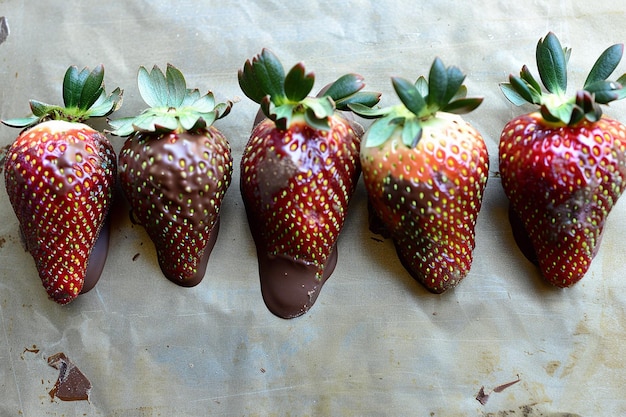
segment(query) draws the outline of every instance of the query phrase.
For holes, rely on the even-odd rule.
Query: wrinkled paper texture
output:
[[[234,181],[224,201],[220,234],[202,283],[194,288],[177,287],[162,276],[148,234],[130,222],[124,200],[117,200],[109,257],[97,288],[64,308],[47,299],[30,254],[26,253],[3,185],[0,191],[0,381],[0,415],[41,416],[407,416],[450,416],[505,415],[510,416],[625,415],[626,299],[623,237],[626,233],[626,201],[620,201],[609,218],[602,246],[586,278],[571,289],[559,290],[545,284],[515,246],[507,221],[506,201],[497,172],[497,143],[504,123],[528,109],[511,106],[497,87],[526,63],[535,74],[535,45],[550,30],[571,48],[570,85],[581,86],[594,61],[607,46],[626,40],[625,12],[615,1],[582,2],[559,0],[550,2],[362,1],[292,3],[269,1],[59,1],[31,2],[8,0],[0,2],[1,13],[11,24],[11,34],[0,47],[0,118],[26,116],[29,98],[60,104],[62,76],[69,65],[93,67],[103,62],[108,92],[119,86],[126,90],[118,118],[134,114],[145,108],[135,83],[138,66],[174,64],[186,74],[189,87],[213,91],[219,100],[236,100],[232,113],[215,124],[230,140],[235,161]],[[389,77],[398,75],[412,80],[426,74],[435,56],[464,70],[469,95],[486,97],[483,105],[465,118],[482,133],[490,151],[491,172],[478,222],[475,258],[471,273],[457,288],[442,295],[431,295],[411,278],[398,262],[393,245],[368,231],[366,193],[360,181],[339,246],[339,264],[310,312],[297,320],[280,320],[265,308],[260,293],[255,253],[238,187],[240,161],[257,108],[239,89],[236,70],[265,46],[275,51],[287,68],[301,60],[316,76],[316,89],[350,71],[364,75],[368,89],[383,92],[382,106],[397,103]],[[62,351],[88,376],[93,386],[89,402],[52,402],[48,394],[57,376],[45,358]],[[19,132],[0,125],[0,146],[5,150]],[[626,121],[626,103],[615,103],[605,109],[606,114]],[[493,389],[520,378],[518,383],[498,392]],[[476,399],[480,389],[490,398],[483,404]],[[118,152],[124,140],[111,138]],[[614,78],[626,71],[622,62]]]

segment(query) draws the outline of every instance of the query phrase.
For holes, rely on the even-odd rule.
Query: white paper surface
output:
[[[516,247],[507,222],[506,201],[497,175],[497,144],[503,124],[525,109],[512,107],[497,86],[527,63],[535,74],[535,44],[551,30],[571,49],[570,85],[581,86],[593,62],[608,45],[626,41],[626,14],[621,3],[607,0],[534,2],[480,1],[327,1],[295,3],[267,1],[40,1],[0,0],[0,11],[12,30],[0,47],[0,118],[26,116],[29,98],[60,104],[62,75],[69,65],[90,66],[104,63],[106,88],[124,87],[124,104],[117,116],[133,115],[145,107],[136,88],[137,67],[173,63],[185,73],[189,86],[213,90],[219,100],[238,100],[229,116],[215,124],[230,140],[235,160],[233,183],[223,204],[221,232],[202,283],[195,288],[179,288],[162,277],[148,234],[129,221],[123,200],[116,207],[109,255],[102,278],[94,290],[64,308],[47,299],[30,255],[24,251],[4,186],[0,192],[0,411],[1,416],[410,416],[616,416],[625,414],[626,299],[623,237],[626,233],[626,201],[620,201],[609,218],[602,246],[587,276],[572,289],[558,290],[544,283]],[[238,188],[240,160],[257,108],[239,89],[236,71],[263,47],[271,48],[288,68],[300,60],[317,75],[316,90],[348,71],[363,74],[369,89],[383,92],[382,106],[397,102],[389,78],[396,74],[412,80],[427,72],[435,55],[466,72],[469,94],[485,96],[484,104],[465,118],[482,133],[490,149],[491,173],[478,223],[475,259],[471,273],[457,288],[441,296],[428,293],[403,270],[391,244],[368,231],[365,188],[360,182],[339,246],[339,264],[310,312],[297,320],[280,320],[266,309],[260,294],[255,254]],[[46,357],[63,351],[93,383],[90,402],[66,403],[48,397],[58,372],[47,366]],[[485,405],[475,399],[482,385],[486,393],[519,377],[520,382],[490,396]],[[608,115],[626,121],[626,103],[617,102],[604,110]],[[7,147],[19,132],[2,125],[0,146]],[[123,139],[111,138],[117,151]],[[622,63],[614,78],[626,71]]]

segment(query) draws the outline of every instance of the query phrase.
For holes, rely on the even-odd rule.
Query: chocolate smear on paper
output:
[[[513,385],[521,381],[519,374],[516,380],[496,386],[489,394],[485,393],[484,386],[481,386],[477,395],[476,396],[476,400],[480,402],[484,406],[487,402],[491,393],[499,393],[503,391]]]
[[[92,387],[91,383],[87,378],[67,357],[64,353],[58,353],[48,357],[48,365],[59,370],[59,376],[54,386],[49,394],[52,399],[55,397],[63,401],[74,401],[85,400],[89,401],[89,396]]]

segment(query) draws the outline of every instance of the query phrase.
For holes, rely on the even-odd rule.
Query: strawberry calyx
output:
[[[19,128],[28,128],[48,120],[62,120],[72,122],[81,123],[90,118],[107,116],[121,107],[123,90],[116,88],[110,95],[106,95],[104,83],[104,68],[102,64],[91,70],[86,67],[80,71],[76,66],[70,66],[66,71],[63,82],[63,106],[47,104],[37,100],[29,100],[32,115],[26,117],[1,120],[4,125]]]
[[[149,71],[143,66],[139,68],[137,79],[139,91],[142,98],[149,107],[137,115],[108,121],[113,129],[111,133],[117,136],[128,136],[136,132],[194,132],[212,125],[215,120],[225,117],[230,111],[233,103],[229,101],[216,104],[214,94],[210,91],[203,95],[196,89],[188,89],[182,72],[171,64],[167,64],[165,73],[156,65]]]
[[[470,113],[482,103],[483,98],[467,98],[467,88],[463,84],[465,76],[460,69],[454,66],[446,67],[440,59],[436,58],[430,68],[428,79],[421,75],[414,83],[400,77],[392,77],[391,81],[401,103],[390,107],[378,109],[367,108],[359,103],[351,103],[347,106],[355,113],[366,118],[378,119],[371,126],[366,137],[365,146],[370,147],[380,146],[390,138],[397,129],[401,129],[402,141],[406,146],[412,148],[416,146],[421,137],[424,126],[438,122],[437,113],[442,112],[458,114]]]
[[[303,119],[311,127],[318,130],[328,131],[330,127],[329,118],[338,110],[349,110],[349,105],[357,103],[366,108],[371,108],[380,100],[380,93],[361,91],[365,85],[362,77],[357,74],[345,74],[330,85],[328,89],[316,97],[309,96],[314,84],[315,76],[312,72],[307,73],[303,63],[296,63],[286,74],[284,67],[274,53],[264,47],[261,53],[246,61],[243,67],[238,73],[238,78],[240,86],[245,95],[261,106],[261,110],[265,116],[273,121],[279,129],[286,130],[294,121]]]
[[[539,40],[536,49],[536,62],[541,84],[537,80],[526,65],[522,67],[519,76],[509,75],[509,82],[500,84],[501,91],[510,102],[517,106],[528,103],[540,106],[540,114],[546,122],[561,125],[575,126],[583,121],[595,122],[601,118],[602,113],[601,105],[626,97],[626,74],[613,81],[607,79],[615,70],[623,55],[623,44],[615,44],[606,49],[595,62],[586,79],[582,89],[576,91],[574,95],[568,95],[567,66],[571,53],[571,49],[562,47],[555,33],[549,32],[545,37]]]

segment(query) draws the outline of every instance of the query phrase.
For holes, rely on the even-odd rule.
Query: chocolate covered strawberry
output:
[[[506,124],[501,135],[499,147],[499,165],[503,188],[510,202],[510,217],[516,241],[527,257],[538,265],[546,280],[558,287],[568,287],[580,280],[588,270],[599,246],[606,219],[626,186],[626,127],[621,123],[602,114],[601,105],[625,97],[626,91],[621,84],[626,81],[626,73],[617,82],[606,79],[614,72],[623,54],[623,45],[613,45],[604,51],[593,66],[581,90],[567,94],[567,64],[571,49],[564,49],[554,33],[549,33],[537,44],[536,57],[539,74],[545,90],[533,76],[527,66],[523,66],[519,76],[510,75],[509,82],[501,85],[503,93],[515,105],[530,103],[539,107],[537,111],[517,117]]]
[[[165,276],[174,283],[188,287],[197,285],[204,277],[209,257],[217,238],[222,201],[231,181],[232,171],[231,148],[225,136],[212,123],[230,112],[232,102],[216,104],[212,92],[203,95],[196,89],[188,89],[183,74],[172,65],[168,65],[165,74],[156,65],[150,72],[141,66],[138,73],[138,86],[142,97],[149,107],[137,116],[110,121],[115,135],[128,136],[119,154],[119,176],[122,189],[131,206],[132,219],[144,227],[155,246],[160,267]]]
[[[402,103],[388,108],[371,110],[358,105],[349,106],[364,117],[377,117],[365,134],[360,155],[364,180],[371,209],[393,240],[400,260],[411,275],[431,292],[441,293],[458,284],[470,271],[475,243],[475,226],[487,180],[489,159],[486,146],[479,132],[459,116],[478,107],[483,99],[466,97],[465,77],[457,67],[446,67],[436,58],[431,67],[428,80],[422,76],[414,83],[398,77],[392,78],[392,84]]]
[[[278,58],[265,48],[260,54],[247,61],[239,74],[239,83],[244,93],[260,105],[265,118],[255,124],[241,162],[241,189],[250,227],[257,249],[262,296],[269,310],[279,317],[290,318],[305,314],[315,302],[323,285],[333,271],[337,261],[337,239],[345,222],[348,206],[360,174],[359,159],[360,138],[357,126],[342,116],[337,110],[346,108],[347,103],[358,102],[368,107],[378,102],[379,94],[359,91],[364,87],[363,78],[354,74],[348,74],[340,78],[316,98],[309,96],[314,83],[314,75],[306,72],[302,63],[298,63],[286,73]]]
[[[121,90],[117,89],[107,96],[104,89],[104,67],[100,65],[93,70],[71,67],[66,71],[63,84],[64,106],[49,105],[35,100],[30,101],[32,116],[1,121],[6,125],[24,129],[8,150],[5,161],[5,181],[9,199],[16,214],[29,252],[34,258],[39,275],[50,298],[61,304],[66,304],[93,287],[101,275],[108,248],[108,227],[106,221],[112,198],[116,174],[116,160],[114,150],[106,136],[84,123],[89,118],[106,116],[118,108],[121,102]]]

